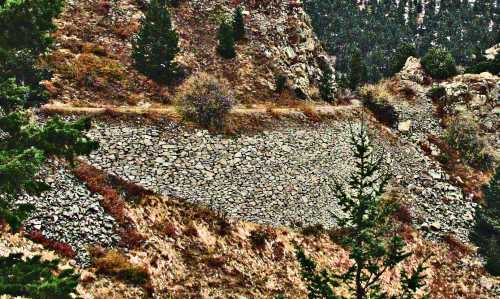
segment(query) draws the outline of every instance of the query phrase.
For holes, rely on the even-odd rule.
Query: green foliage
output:
[[[493,74],[497,74],[500,73],[500,53],[496,54],[495,58],[492,60],[487,60],[479,62],[476,64],[469,67],[465,70],[465,73],[474,73],[478,74],[484,72],[489,72]]]
[[[235,42],[233,28],[231,24],[227,21],[223,21],[220,25],[218,32],[218,37],[219,43],[217,49],[220,56],[227,59],[231,59],[236,57]]]
[[[349,82],[349,87],[354,90],[362,83],[367,81],[367,68],[364,60],[363,59],[361,51],[357,47],[352,53],[350,57],[349,70],[349,74],[348,78]]]
[[[21,254],[12,254],[6,257],[0,257],[0,294],[6,294],[14,296],[20,296],[41,299],[66,299],[73,298],[71,294],[75,294],[77,286],[79,282],[80,275],[75,273],[73,269],[68,269],[59,271],[57,267],[59,260],[47,261],[42,261],[40,256],[23,259]],[[53,273],[58,272],[58,275]]]
[[[172,25],[170,13],[168,9],[166,0],[152,0],[149,4],[142,22],[139,32],[133,42],[133,50],[132,57],[134,60],[135,66],[139,71],[157,82],[169,84],[180,75],[180,70],[178,65],[174,60],[180,50],[179,45],[179,37]]]
[[[15,78],[10,78],[0,83],[0,101],[3,105],[1,106],[5,113],[10,113],[17,109],[19,106],[23,107],[26,103],[26,97],[30,91],[29,87],[17,84]]]
[[[204,127],[219,130],[223,129],[226,117],[233,106],[235,101],[227,89],[225,84],[216,78],[207,74],[201,73],[189,78],[182,86],[176,97],[175,101],[182,116],[187,120],[196,122]]]
[[[427,96],[434,100],[438,100],[443,98],[446,97],[446,89],[442,86],[434,86],[428,91]]]
[[[59,14],[62,7],[63,1],[55,1],[37,0],[32,1],[16,0],[8,0],[0,8],[0,23],[3,28],[11,28],[0,33],[0,131],[3,135],[0,139],[0,218],[5,219],[13,231],[17,230],[23,221],[34,208],[30,205],[13,206],[12,201],[23,192],[30,194],[39,194],[49,187],[34,178],[47,157],[54,155],[65,158],[72,161],[75,156],[88,154],[98,146],[83,135],[83,131],[90,129],[90,121],[86,119],[70,123],[64,122],[57,118],[48,120],[45,125],[38,125],[33,122],[29,113],[23,111],[28,105],[45,98],[44,91],[39,83],[47,74],[36,67],[37,55],[45,50],[50,41],[47,34],[55,28],[51,19]]]
[[[238,41],[244,39],[245,37],[245,24],[243,14],[243,8],[240,6],[236,8],[236,9],[233,16],[233,24],[234,36],[234,40]]]
[[[476,212],[476,223],[473,231],[471,234],[471,239],[479,248],[479,253],[485,256],[486,262],[485,269],[494,276],[500,276],[500,167],[497,167],[495,174],[487,185],[485,185],[483,189],[485,200],[485,206],[480,208]]]
[[[320,83],[319,88],[320,94],[322,99],[327,102],[333,102],[334,100],[334,86],[333,73],[330,67],[327,67],[323,72]]]
[[[454,59],[450,52],[443,48],[431,48],[421,60],[422,65],[425,71],[435,79],[445,79],[456,74],[457,72]]]
[[[285,75],[281,74],[277,74],[276,76],[275,74],[275,80],[276,92],[281,93],[286,89],[287,85],[287,78]]]
[[[460,153],[461,158],[468,164],[473,167],[480,170],[489,170],[493,168],[493,157],[487,152],[486,145],[483,139],[479,137],[477,124],[472,120],[464,118],[457,118],[452,120],[445,132],[444,137],[449,145]]]
[[[414,44],[408,43],[402,43],[396,50],[396,52],[393,57],[391,62],[390,63],[390,74],[392,75],[398,73],[404,66],[409,56],[417,57],[416,48]]]
[[[56,29],[55,25],[52,23],[52,19],[58,16],[63,8],[64,0],[7,0],[0,8],[0,28],[3,28],[0,32],[0,49],[14,50],[29,49],[35,56],[45,50],[52,42],[49,33]]]
[[[315,263],[304,255],[303,251],[299,249],[297,255],[302,271],[302,276],[308,283],[309,298],[345,298],[334,294],[335,287],[342,285],[351,290],[354,298],[389,298],[387,294],[381,291],[379,283],[382,275],[389,270],[394,268],[412,254],[405,252],[405,244],[401,237],[395,234],[391,220],[391,216],[397,209],[397,203],[385,202],[381,198],[390,177],[382,172],[382,156],[375,158],[366,130],[363,123],[358,133],[352,132],[352,143],[357,169],[348,180],[349,188],[337,184],[335,191],[335,197],[339,199],[339,203],[346,216],[342,218],[335,216],[339,228],[350,232],[340,238],[341,245],[350,251],[350,258],[354,263],[349,269],[340,275],[332,274],[325,270],[318,274]],[[401,284],[403,298],[411,298],[411,296],[404,297],[403,294],[412,294],[419,288],[423,286],[421,282],[425,268],[421,265],[409,277],[405,272],[402,277]],[[353,192],[348,194],[347,189]]]
[[[374,82],[383,77],[390,76],[398,67],[391,67],[396,48],[401,44],[414,43],[418,55],[422,56],[433,46],[443,47],[449,50],[456,62],[462,65],[472,65],[477,48],[482,52],[500,41],[499,15],[498,2],[492,4],[492,0],[462,1],[439,1],[438,6],[435,0],[424,1],[418,0],[387,1],[377,0],[364,1],[363,9],[356,1],[346,0],[303,0],[304,8],[311,18],[314,29],[328,52],[336,57],[335,70],[339,73],[349,74],[350,51],[354,47],[358,47],[361,51],[367,66],[367,82]]]

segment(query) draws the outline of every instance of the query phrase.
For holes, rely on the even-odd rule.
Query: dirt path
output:
[[[108,113],[131,114],[152,114],[174,116],[178,116],[175,106],[151,107],[136,107],[130,106],[108,107],[77,107],[70,105],[59,103],[51,103],[42,106],[41,111],[51,113],[59,113],[63,114],[67,113],[86,114],[92,114],[96,115]],[[282,115],[290,115],[304,112],[307,109],[320,115],[331,115],[339,111],[350,110],[360,107],[361,105],[359,101],[354,100],[352,104],[339,106],[325,105],[304,104],[302,107],[283,107],[277,106],[269,108],[263,104],[259,104],[252,107],[237,106],[231,110],[231,114],[238,115],[265,114],[270,112]]]

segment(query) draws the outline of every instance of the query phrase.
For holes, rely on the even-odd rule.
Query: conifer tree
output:
[[[233,20],[234,40],[238,41],[244,39],[245,35],[245,26],[243,13],[243,9],[240,5],[239,7],[237,7],[234,13]]]
[[[179,37],[172,25],[170,13],[168,9],[167,0],[151,0],[146,11],[138,34],[133,42],[133,52],[132,57],[135,63],[135,67],[141,72],[157,82],[168,84],[179,76],[179,67],[175,60],[176,55],[180,52],[179,43]]]
[[[12,45],[2,45],[0,52],[0,131],[3,135],[0,139],[0,218],[5,220],[10,226],[13,231],[17,230],[23,221],[34,208],[30,205],[14,205],[13,201],[22,193],[37,194],[47,189],[46,185],[36,180],[35,175],[40,169],[46,158],[50,156],[58,156],[72,161],[75,156],[87,154],[98,146],[87,138],[82,132],[90,128],[90,121],[86,119],[70,123],[64,122],[57,118],[48,120],[44,125],[38,125],[33,122],[31,115],[25,110],[33,94],[33,84],[40,88],[37,74],[23,65],[19,66],[16,61],[36,64],[36,58],[32,53],[45,51],[46,43],[41,43],[40,32],[45,32],[52,28],[51,22],[54,15],[54,6],[59,1],[36,1],[7,1],[0,9],[0,23],[7,24],[9,20],[18,20],[12,16],[20,15],[25,17],[28,9],[33,17],[25,21],[28,26],[34,26],[39,29],[38,34],[33,33],[24,35],[24,29],[20,30],[21,39]],[[28,38],[32,38],[36,49],[31,48]],[[1,43],[8,39],[5,33],[1,37]]]
[[[80,275],[75,273],[73,269],[58,270],[58,260],[46,261],[42,261],[41,256],[36,256],[29,258],[23,259],[22,254],[12,254],[5,257],[0,257],[0,294],[5,294],[13,296],[18,296],[41,299],[69,299],[75,297],[71,295],[76,295],[76,288],[79,282]]]
[[[333,72],[331,68],[332,67],[327,66],[323,72],[319,88],[320,94],[322,99],[327,102],[333,102],[334,100],[334,89],[333,82],[334,84],[333,76]]]
[[[224,20],[220,25],[218,32],[218,36],[219,42],[217,49],[218,53],[224,58],[229,59],[236,57],[235,43],[234,38],[234,33],[231,24]]]
[[[341,274],[336,274],[326,270],[318,271],[313,260],[307,257],[302,249],[298,248],[297,255],[302,271],[302,277],[306,280],[309,298],[346,298],[335,294],[335,288],[341,286],[345,289],[351,290],[352,298],[362,299],[369,298],[389,298],[380,288],[380,280],[382,275],[399,264],[412,254],[405,251],[405,244],[401,237],[394,232],[391,217],[397,207],[396,203],[384,202],[381,197],[389,180],[389,176],[383,173],[382,166],[383,155],[375,157],[372,146],[363,123],[359,132],[351,132],[352,138],[351,142],[356,162],[356,170],[350,177],[348,182],[349,188],[337,184],[335,191],[335,196],[346,215],[344,218],[336,217],[339,228],[349,232],[339,240],[344,248],[348,249],[353,264],[348,270]],[[418,289],[424,287],[422,283],[425,259],[411,275],[403,271],[401,273],[401,280],[402,294],[396,298],[411,298]]]
[[[349,87],[354,91],[361,83],[366,82],[367,74],[367,68],[364,60],[363,59],[361,51],[357,48],[355,48],[351,55],[350,59],[349,82]]]

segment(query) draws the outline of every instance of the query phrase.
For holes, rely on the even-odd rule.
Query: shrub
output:
[[[319,236],[325,233],[325,229],[323,225],[321,224],[315,224],[313,225],[307,226],[302,229],[302,233],[305,235]]]
[[[286,89],[287,85],[287,81],[288,79],[286,75],[281,74],[277,74],[276,76],[275,74],[275,80],[276,92],[281,93]]]
[[[205,73],[200,73],[189,78],[181,87],[176,97],[175,102],[182,116],[187,120],[196,122],[206,128],[211,128],[220,130],[224,127],[225,120],[235,101],[227,89],[227,83]]]
[[[135,67],[142,73],[154,80],[161,83],[170,83],[179,76],[179,68],[177,64],[174,60],[180,50],[179,46],[179,37],[172,25],[170,13],[165,0],[152,0],[149,4],[142,22],[140,30],[133,42],[133,52],[132,57],[135,63]]]
[[[234,36],[234,40],[238,41],[244,39],[245,35],[245,26],[243,14],[243,8],[240,6],[236,8],[236,9],[233,16],[233,24]]]
[[[461,154],[461,158],[468,164],[473,167],[480,170],[489,170],[493,168],[493,158],[487,151],[485,141],[478,136],[478,127],[476,123],[471,120],[464,118],[454,118],[445,131],[444,138],[450,146]]]
[[[217,47],[217,50],[220,56],[224,58],[229,59],[236,57],[234,33],[232,26],[229,22],[223,21],[220,25],[218,32],[218,37],[219,43]]]
[[[474,73],[478,74],[484,72],[489,72],[493,74],[497,74],[500,73],[500,53],[498,53],[493,60],[490,60],[482,61],[474,65],[467,68],[466,67],[465,73]]]
[[[377,119],[379,121],[388,126],[393,128],[397,128],[399,120],[399,114],[389,102],[386,98],[384,94],[377,94],[375,90],[370,86],[364,86],[360,91],[361,96],[364,104],[374,115]]]
[[[486,262],[485,268],[493,275],[500,276],[500,229],[498,223],[500,223],[500,167],[497,167],[494,175],[488,184],[483,187],[483,191],[485,200],[485,207],[479,207],[476,212],[476,222],[473,230],[471,233],[471,239],[479,248],[479,253],[485,256]]]
[[[431,98],[432,100],[436,101],[441,99],[445,97],[446,95],[446,90],[444,87],[440,86],[434,86],[427,92],[427,96]]]
[[[4,113],[8,113],[12,112],[21,107],[24,107],[26,103],[26,98],[30,90],[29,87],[17,84],[15,78],[10,78],[5,81],[0,83],[0,102],[2,102],[1,108]]]
[[[457,72],[454,58],[450,52],[443,48],[431,48],[422,59],[421,63],[425,71],[435,79],[445,79],[456,74]]]
[[[258,249],[262,249],[265,247],[266,243],[270,238],[270,234],[266,231],[262,230],[255,230],[250,233],[250,241],[253,247],[254,247]]]
[[[404,66],[409,56],[417,57],[416,49],[415,45],[410,43],[402,43],[396,50],[389,67],[390,69],[390,74],[392,75],[398,73]]]
[[[6,257],[0,257],[0,294],[7,294],[13,296],[18,296],[43,299],[66,299],[75,298],[71,295],[76,295],[76,288],[79,282],[80,274],[76,274],[73,269],[58,270],[58,260],[48,261],[42,261],[40,256],[35,256],[31,258],[23,258],[22,254],[11,254]]]
[[[94,258],[93,263],[94,267],[96,267],[96,274],[102,274],[112,276],[117,278],[125,282],[135,285],[143,285],[149,282],[149,274],[146,268],[132,264],[125,255],[115,250],[110,250],[102,256]]]

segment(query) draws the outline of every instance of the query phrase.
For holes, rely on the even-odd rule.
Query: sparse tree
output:
[[[243,8],[240,6],[238,6],[235,11],[233,17],[233,21],[234,39],[237,41],[241,40],[245,38],[245,25],[243,13]]]
[[[230,23],[224,20],[220,25],[218,32],[218,37],[219,43],[217,49],[218,53],[224,58],[229,59],[236,57],[234,34],[233,29]]]
[[[383,274],[394,268],[412,254],[405,251],[405,242],[392,230],[391,216],[397,208],[397,204],[385,201],[381,198],[390,177],[382,172],[382,156],[376,158],[363,123],[359,132],[353,133],[351,142],[356,160],[356,171],[350,176],[348,189],[338,183],[335,189],[335,195],[346,216],[342,218],[336,217],[339,228],[349,232],[346,236],[342,237],[338,240],[350,253],[350,258],[354,263],[348,270],[341,274],[333,274],[326,270],[319,272],[313,260],[307,257],[301,248],[297,252],[297,257],[302,269],[302,276],[306,280],[309,298],[345,298],[335,294],[335,288],[341,286],[351,291],[353,297],[358,299],[373,298],[390,298],[380,288],[380,280]],[[401,281],[402,292],[398,298],[411,298],[418,289],[422,287],[423,272],[425,268],[422,263],[411,275],[403,271]]]
[[[145,13],[140,30],[133,42],[133,51],[132,58],[134,59],[135,67],[141,72],[157,82],[168,84],[179,76],[179,67],[175,60],[176,55],[180,52],[179,43],[179,37],[172,25],[170,12],[167,6],[167,0],[151,0]]]

